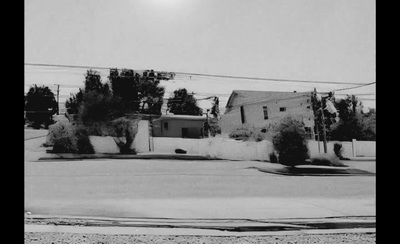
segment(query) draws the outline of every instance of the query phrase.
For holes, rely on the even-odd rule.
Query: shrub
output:
[[[131,146],[134,140],[136,134],[138,130],[138,121],[140,120],[134,120],[127,118],[123,117],[112,121],[113,130],[114,130],[113,136],[116,137],[123,137],[125,138],[125,142],[121,141],[122,140],[117,140],[117,144],[119,148],[121,153],[136,153],[134,149],[131,149]]]
[[[269,154],[269,158],[271,163],[278,163],[278,159],[275,153],[273,152]]]
[[[281,120],[280,124],[275,135],[272,140],[274,149],[275,149],[278,155],[278,159],[279,163],[285,165],[294,167],[293,166],[304,164],[306,159],[310,157],[308,152],[306,131],[305,131],[304,126],[300,121],[296,120],[289,116]]]
[[[94,149],[90,142],[87,131],[83,128],[76,125],[73,125],[68,122],[61,122],[61,121],[49,127],[48,144],[53,145],[53,152],[58,153],[82,153],[80,154],[89,153],[94,153]]]
[[[338,143],[334,143],[333,148],[335,154],[338,158],[342,158],[343,157],[342,155],[343,147],[342,149],[342,144]]]

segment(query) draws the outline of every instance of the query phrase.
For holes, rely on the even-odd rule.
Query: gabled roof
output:
[[[270,101],[277,100],[281,100],[283,99],[300,97],[311,96],[311,92],[291,92],[269,91],[264,91],[242,90],[233,90],[230,96],[226,105],[226,108],[230,108],[233,106],[252,104]]]

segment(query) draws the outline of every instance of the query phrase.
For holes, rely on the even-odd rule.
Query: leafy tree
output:
[[[345,99],[340,99],[335,102],[336,107],[339,113],[340,120],[337,126],[333,127],[331,133],[331,140],[347,141],[351,141],[353,139],[361,140],[363,137],[364,126],[361,119],[360,114],[358,114],[357,109],[362,104],[358,100],[356,96],[352,95],[352,96],[348,95]]]
[[[53,122],[52,117],[57,111],[57,103],[55,99],[54,93],[46,86],[39,86],[35,85],[31,86],[25,98],[25,105],[26,117],[28,120],[33,122],[33,128],[40,128],[40,124],[44,124],[46,128]]]
[[[94,91],[96,91],[102,94],[108,94],[110,91],[109,86],[106,82],[105,84],[102,83],[100,73],[97,71],[93,70],[89,69],[91,70],[87,70],[84,83],[85,85],[85,92]]]
[[[106,121],[110,119],[114,114],[117,107],[113,98],[111,94],[102,94],[97,91],[90,91],[83,94],[83,103],[79,106],[78,117],[84,124],[89,125],[93,124],[94,122],[101,121]]]
[[[213,115],[214,118],[218,118],[220,112],[219,109],[219,98],[215,96],[213,100],[213,102],[210,114]]]
[[[170,112],[179,115],[197,115],[201,116],[203,112],[201,108],[197,106],[197,101],[195,97],[191,94],[188,94],[187,90],[184,88],[179,89],[174,91],[174,95],[169,98],[168,101],[167,106]]]
[[[68,114],[78,114],[79,108],[83,101],[83,96],[84,92],[80,87],[78,93],[74,94],[70,94],[73,96],[69,98],[68,98],[65,104],[66,109]]]
[[[163,102],[163,97],[165,92],[165,88],[161,86],[159,86],[160,80],[156,79],[146,78],[146,77],[141,81],[140,86],[140,92],[139,99],[142,105],[141,108],[141,113],[150,114],[156,114],[161,115],[161,109]]]
[[[362,114],[363,132],[363,140],[368,140],[375,141],[376,139],[376,113],[374,109],[370,109],[370,111]]]
[[[307,135],[302,122],[292,118],[293,117],[288,116],[281,120],[279,127],[277,128],[277,132],[273,138],[272,142],[275,150],[278,154],[279,163],[284,165],[293,167],[297,165],[304,164],[306,159],[309,158],[309,154],[307,144]]]
[[[87,70],[87,72],[85,76],[84,84],[84,88],[82,91],[81,87],[78,92],[67,100],[65,104],[66,110],[67,108],[67,113],[72,114],[78,114],[79,112],[80,107],[82,104],[84,99],[84,95],[90,91],[94,91],[105,96],[110,95],[111,95],[111,92],[108,84],[107,83],[103,84],[101,81],[101,77],[99,72],[97,71],[91,70]]]
[[[132,70],[123,69],[120,74],[117,69],[112,69],[110,72],[109,78],[114,95],[121,98],[121,105],[125,107],[127,111],[134,111],[147,114],[161,114],[161,109],[163,102],[163,97],[166,89],[160,85],[160,80],[169,79],[161,73],[156,76],[153,70],[149,72],[145,71],[142,76]]]
[[[113,93],[114,97],[119,97],[121,100],[121,106],[124,106],[126,110],[139,111],[139,100],[138,95],[139,90],[138,85],[140,82],[140,75],[136,73],[135,75],[133,70],[124,69],[119,73],[118,69],[111,69],[110,72],[109,79]]]

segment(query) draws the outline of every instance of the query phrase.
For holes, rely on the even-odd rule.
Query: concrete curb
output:
[[[113,235],[163,235],[196,236],[257,236],[300,235],[337,234],[360,233],[376,233],[376,228],[365,228],[349,229],[309,230],[283,231],[250,232],[241,233],[239,232],[233,232],[214,230],[184,229],[159,228],[125,227],[88,227],[66,226],[33,225],[24,225],[25,232],[52,232],[75,233],[100,234]]]
[[[376,157],[352,157],[350,158],[348,159],[350,160],[341,160],[344,161],[376,161]]]
[[[84,154],[62,153],[53,153],[48,156],[41,157],[37,160],[41,161],[45,160],[49,161],[54,160],[72,160],[95,159],[162,159],[183,160],[221,160],[217,158],[213,158],[205,156],[192,154],[166,154],[146,153],[140,154],[142,153],[136,154]]]
[[[267,219],[263,220],[241,219],[221,219],[151,218],[110,218],[90,217],[46,216],[30,216],[29,218],[33,223],[25,223],[25,232],[57,232],[80,233],[105,234],[116,235],[114,234],[149,235],[192,235],[215,236],[240,236],[293,235],[316,234],[363,233],[376,233],[375,223],[375,216],[363,217],[345,217],[298,219]],[[37,221],[42,224],[34,224]],[[34,221],[30,218],[33,217]]]

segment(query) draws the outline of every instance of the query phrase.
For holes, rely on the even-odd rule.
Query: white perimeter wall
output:
[[[139,153],[148,152],[150,151],[149,142],[149,121],[141,120],[138,124],[138,130],[133,143],[132,144],[131,148],[133,148]],[[95,153],[108,153],[115,154],[120,153],[119,149],[116,143],[113,138],[114,137],[108,136],[103,137],[99,136],[89,136],[90,141],[94,149]],[[120,138],[121,140],[125,140],[125,138]]]
[[[357,156],[375,157],[376,155],[376,142],[374,141],[356,141],[355,144],[355,152]]]
[[[155,137],[153,138],[154,148],[154,152],[161,153],[175,153],[175,150],[179,148],[187,151],[187,154],[197,154],[214,158],[228,159],[233,160],[268,160],[269,158],[268,154],[272,151],[272,145],[270,141],[254,142],[244,142],[221,138],[190,139],[182,138]]]
[[[138,130],[131,147],[135,149],[137,153],[149,152],[150,151],[149,134],[149,121],[145,120],[140,120],[138,124]]]
[[[232,139],[222,138],[189,139],[185,138],[153,137],[149,137],[149,121],[141,120],[138,124],[138,131],[133,142],[132,147],[139,153],[144,153],[152,151],[156,153],[170,153],[175,154],[175,150],[179,148],[187,151],[187,154],[195,154],[217,158],[235,160],[254,160],[269,161],[269,154],[273,151],[273,147],[271,141],[251,142],[237,141]],[[376,141],[358,141],[354,140],[351,142],[341,142],[343,149],[342,155],[345,157],[354,157],[359,156],[376,157]],[[90,140],[96,153],[119,153],[119,149],[112,137],[108,137],[90,136]],[[324,152],[323,142],[319,142],[320,146],[318,149],[318,142],[309,140],[308,145],[310,156],[312,157]],[[333,145],[337,142],[333,141],[327,143],[327,153],[333,153]]]
[[[158,137],[153,137],[154,152],[161,153],[175,153],[175,149],[179,148],[187,151],[188,154],[196,154],[218,158],[234,160],[254,160],[269,161],[269,154],[273,151],[273,147],[271,141],[251,142],[247,142],[221,138],[193,139]],[[345,157],[368,156],[375,157],[375,141],[354,141],[352,142],[338,142],[342,144],[343,149],[342,154]],[[320,142],[320,148],[318,148],[318,142],[309,140],[308,145],[310,156],[312,157],[324,152],[323,142]],[[333,141],[327,143],[327,154],[334,154],[333,145],[337,142]],[[354,147],[356,151],[352,151]]]
[[[342,156],[345,157],[349,158],[350,157],[354,157],[353,152],[352,146],[352,142],[343,142],[333,141],[327,143],[327,153],[334,153],[333,146],[336,143],[341,143],[342,145]],[[324,153],[324,148],[323,143],[321,140],[319,143],[319,149],[318,146],[318,141],[308,141],[308,146],[311,158],[313,156],[315,156],[321,153]]]

